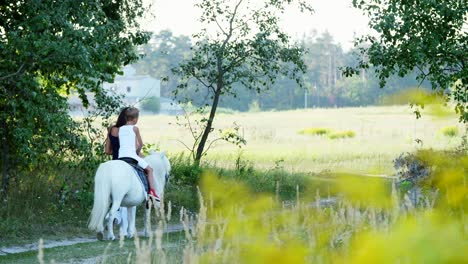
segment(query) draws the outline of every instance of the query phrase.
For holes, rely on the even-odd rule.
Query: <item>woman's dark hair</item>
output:
[[[127,110],[131,107],[124,107],[121,111],[119,115],[116,123],[115,126],[119,128],[127,123],[126,114]]]

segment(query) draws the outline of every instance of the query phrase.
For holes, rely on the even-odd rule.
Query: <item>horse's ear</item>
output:
[[[161,153],[161,157],[164,157],[166,155],[166,151],[162,151]]]
[[[154,155],[155,153],[155,151],[154,150],[150,150],[150,155]]]

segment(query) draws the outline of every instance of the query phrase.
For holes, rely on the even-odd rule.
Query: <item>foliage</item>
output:
[[[145,143],[142,148],[141,151],[141,153],[145,156],[150,155],[151,151],[159,151],[161,150],[159,144]]]
[[[89,162],[80,164],[70,161],[62,161],[60,164],[49,162],[43,164],[32,171],[20,171],[18,177],[13,179],[12,185],[16,187],[10,189],[7,196],[3,199],[4,206],[0,207],[0,216],[3,220],[0,226],[0,243],[6,243],[10,241],[44,237],[65,236],[72,232],[74,237],[79,233],[86,232],[85,228],[87,219],[93,200],[93,179],[98,163]]]
[[[346,130],[348,131],[339,131],[330,133],[328,136],[331,139],[339,139],[350,138],[354,138],[355,136],[355,132],[351,130]]]
[[[360,76],[345,78],[338,69],[342,66],[352,64],[357,60],[353,50],[345,52],[327,31],[318,35],[312,33],[305,36],[300,40],[300,44],[305,50],[302,57],[308,69],[302,76],[303,85],[302,89],[294,80],[281,76],[277,76],[278,80],[260,94],[253,90],[246,90],[242,84],[232,83],[232,92],[223,96],[218,103],[220,107],[234,109],[240,111],[281,110],[301,108],[305,107],[305,99],[308,107],[361,106],[378,104],[382,96],[394,93],[407,88],[417,86],[415,70],[403,78],[391,75],[384,90],[379,89],[378,79],[374,76],[365,72]],[[161,96],[170,97],[180,83],[178,77],[172,73],[170,69],[175,67],[191,56],[192,38],[183,35],[175,36],[171,31],[163,30],[153,36],[151,42],[143,46],[142,51],[147,55],[133,65],[139,74],[147,74],[161,80]],[[207,93],[200,96],[200,87],[195,80],[191,80],[183,90],[178,90],[177,99],[191,98],[193,105],[202,106],[208,103],[210,98]],[[424,87],[429,87],[427,81],[419,84]],[[372,72],[372,67],[367,71]]]
[[[257,100],[253,100],[255,101],[252,101],[249,105],[248,111],[251,112],[260,112],[261,110],[261,109]]]
[[[154,113],[158,113],[160,110],[161,104],[160,106],[160,101],[158,97],[152,96],[153,97],[146,98],[141,102],[141,106],[142,110],[148,111]]]
[[[421,160],[416,154],[405,152],[407,153],[401,153],[394,161],[394,167],[396,171],[396,175],[401,185],[408,189],[416,184],[420,183],[428,177],[430,173],[430,168],[428,164],[423,160]]]
[[[455,153],[459,153],[463,155],[464,154],[468,153],[468,128],[467,126],[464,134],[461,138],[462,140],[459,146],[456,147],[454,151]]]
[[[87,136],[89,126],[86,119],[82,126],[68,115],[67,96],[72,92],[77,92],[85,107],[91,106],[87,94],[94,94],[96,113],[108,118],[119,105],[102,88],[102,82],[111,81],[122,65],[130,63],[139,58],[133,46],[145,43],[148,39],[148,35],[138,29],[138,20],[144,9],[140,1],[112,1],[108,0],[92,1],[76,1],[72,0],[58,1],[51,0],[41,1],[3,1],[0,8],[0,125],[2,184],[2,190],[6,191],[11,179],[18,177],[18,168],[25,171],[32,170],[51,160],[60,161],[70,157],[80,160],[93,156],[96,145],[90,145]]]
[[[331,132],[331,129],[325,128],[308,128],[306,129],[301,130],[297,133],[307,135],[318,135],[320,136],[328,134]]]
[[[194,187],[197,183],[200,177],[202,172],[202,168],[193,165],[190,161],[190,157],[181,154],[171,159],[171,167],[172,165],[171,173],[171,182],[176,185],[188,185]]]
[[[351,138],[355,137],[355,132],[351,130],[343,131],[333,131],[332,129],[326,128],[308,128],[299,131],[298,134],[306,135],[323,136],[327,135],[329,139],[338,139]]]
[[[433,186],[441,191],[436,202],[420,209],[407,212],[400,205],[399,198],[386,179],[370,178],[359,175],[339,174],[319,189],[311,184],[311,175],[286,174],[280,165],[263,172],[249,169],[249,161],[238,161],[241,171],[213,170],[207,167],[205,173],[199,174],[201,191],[197,199],[195,190],[182,186],[173,185],[164,198],[170,198],[177,210],[161,210],[157,212],[159,222],[156,226],[156,235],[149,238],[132,241],[136,250],[123,251],[125,261],[160,260],[172,254],[183,254],[186,261],[213,263],[218,262],[261,263],[273,260],[277,263],[392,263],[402,261],[414,263],[459,263],[466,259],[466,242],[467,232],[465,228],[468,191],[463,184],[466,179],[467,155],[453,152],[428,152],[420,152],[419,159],[425,161],[432,168]],[[179,212],[185,235],[183,242],[179,238],[171,239],[169,248],[162,240],[170,238],[161,232],[174,211]],[[189,158],[175,157],[170,160],[177,167],[190,166],[198,171],[200,166],[193,166]],[[107,245],[105,253],[111,262],[118,246]],[[180,200],[190,206],[196,203],[198,210],[196,215],[182,208]],[[60,253],[56,250],[45,251],[44,258],[50,260],[49,254],[63,257],[64,248],[60,248]],[[77,247],[88,252],[82,256],[91,257],[98,252],[87,245]],[[338,200],[323,197],[323,190],[332,188],[334,197],[339,192]],[[284,185],[287,195],[278,197]],[[412,234],[412,243],[408,243],[408,234]],[[95,245],[102,252],[106,246]],[[124,248],[131,245],[122,240]],[[454,246],[447,248],[447,243]]]
[[[398,183],[403,193],[413,193],[418,190],[417,198],[412,198],[413,207],[420,204],[422,199],[427,199],[428,196],[433,196],[437,192],[439,196],[446,197],[443,201],[445,206],[451,207],[460,205],[466,200],[468,191],[465,185],[467,174],[465,169],[468,164],[468,152],[459,152],[458,149],[452,150],[437,151],[429,149],[423,149],[413,153],[402,153],[394,162],[395,169],[397,169]]]
[[[370,27],[376,31],[377,36],[369,35],[359,38],[356,43],[360,54],[360,59],[356,67],[347,67],[344,73],[349,76],[355,74],[360,70],[367,69],[372,65],[376,66],[374,70],[380,81],[380,87],[384,86],[391,75],[405,76],[417,68],[419,82],[428,79],[431,83],[433,88],[438,94],[443,95],[457,103],[455,109],[459,116],[461,121],[466,122],[468,118],[467,90],[468,82],[468,71],[466,54],[468,53],[468,36],[466,32],[466,19],[468,4],[465,0],[445,0],[441,1],[419,0],[402,1],[394,0],[353,0],[353,5],[366,13],[370,19]]]
[[[440,132],[445,136],[450,137],[454,137],[458,135],[459,133],[458,127],[456,126],[449,126],[441,128]]]
[[[220,98],[226,95],[233,94],[233,85],[238,83],[251,90],[259,92],[267,88],[276,81],[278,75],[285,75],[300,83],[301,73],[305,72],[305,66],[302,60],[303,49],[290,44],[289,38],[280,28],[278,24],[279,20],[278,14],[293,1],[266,1],[262,2],[245,0],[232,1],[222,0],[204,0],[196,4],[202,11],[200,20],[205,26],[199,33],[194,35],[195,43],[192,49],[192,56],[174,69],[175,73],[182,77],[181,82],[175,92],[176,96],[188,86],[189,81],[195,79],[204,90],[208,98],[207,106],[212,106],[208,118],[202,119],[204,127],[196,151],[195,162],[199,163],[203,154],[208,137],[212,130],[214,119]],[[312,10],[304,3],[300,2],[301,10]],[[215,30],[212,34],[210,30]]]
[[[172,73],[171,69],[177,66],[185,59],[190,57],[192,44],[190,37],[182,35],[180,36],[176,36],[169,30],[163,30],[156,34],[153,35],[150,42],[142,46],[142,52],[147,55],[134,65],[139,74],[149,75],[161,80],[161,96],[170,98],[179,83],[178,78]],[[189,91],[191,97],[196,98],[194,91]]]
[[[462,231],[464,224],[464,214],[455,213],[445,206],[430,207],[427,211],[416,211],[410,214],[401,213],[397,197],[384,190],[377,180],[360,177],[351,179],[345,174],[342,183],[336,183],[351,193],[345,193],[345,200],[330,206],[324,206],[319,195],[313,199],[300,197],[290,204],[276,202],[272,195],[260,194],[233,180],[224,180],[218,176],[206,173],[202,178],[199,213],[194,228],[185,231],[187,242],[184,250],[192,261],[210,263],[225,260],[238,263],[263,263],[274,259],[276,263],[313,263],[317,262],[332,263],[392,263],[400,261],[434,263],[463,261],[466,257],[465,246],[466,231]],[[417,243],[407,243],[407,237],[410,232]],[[350,203],[347,199],[355,196],[357,203]],[[381,199],[382,207],[375,203],[375,198]],[[454,244],[455,248],[447,249],[447,243]],[[463,201],[457,201],[458,208],[463,207]],[[366,188],[366,193],[356,187]],[[184,225],[188,226],[188,221],[183,219]]]
[[[206,120],[203,116],[203,108],[198,108],[200,109],[196,109],[194,114],[190,114],[186,112],[183,118],[185,119],[181,121],[181,117],[177,117],[177,124],[186,128],[190,133],[193,139],[193,143],[191,145],[187,145],[184,141],[178,140],[190,153],[193,160],[197,162],[198,147],[201,142],[204,129],[204,124]],[[239,132],[240,127],[235,121],[231,128],[223,129],[217,129],[216,137],[212,138],[206,142],[208,144],[201,154],[204,157],[213,146],[219,141],[223,141],[228,142],[235,145],[240,148],[244,145],[246,145],[246,141],[244,137]]]

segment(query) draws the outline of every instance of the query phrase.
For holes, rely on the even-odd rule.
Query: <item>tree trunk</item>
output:
[[[218,84],[216,89],[215,92],[211,109],[209,117],[205,128],[197,149],[195,160],[195,162],[197,165],[200,163],[203,153],[206,142],[208,138],[209,133],[211,132],[212,128],[213,121],[215,116],[219,100],[223,85],[222,79],[218,80]]]
[[[2,159],[1,163],[2,167],[2,179],[1,188],[0,192],[2,196],[6,195],[8,191],[9,180],[8,169],[9,162],[8,157],[8,152],[7,129],[7,125],[6,121],[3,117],[1,123],[2,134],[1,132],[2,139],[1,137],[2,145],[2,155],[1,153]]]

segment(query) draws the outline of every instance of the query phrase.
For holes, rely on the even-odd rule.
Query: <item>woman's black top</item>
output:
[[[108,134],[110,141],[112,150],[112,154],[113,160],[114,160],[118,159],[118,155],[120,146],[119,142],[119,138],[114,136],[110,133],[109,132],[109,136]]]

